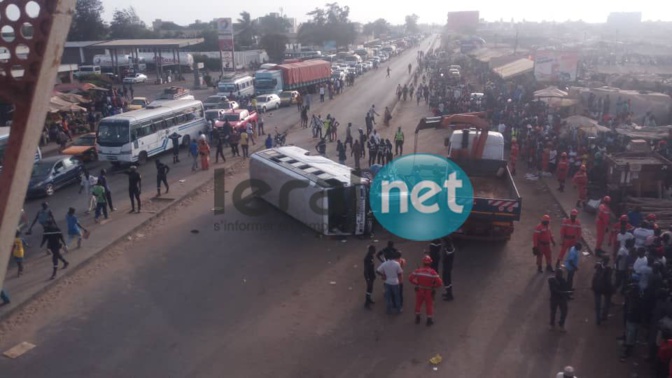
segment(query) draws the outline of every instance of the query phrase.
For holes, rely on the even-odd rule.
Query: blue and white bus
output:
[[[8,143],[9,135],[11,127],[0,127],[0,170],[1,172],[4,159],[5,151]],[[35,162],[41,161],[42,155],[41,150],[38,146],[35,156]]]
[[[200,132],[206,132],[207,128],[203,105],[200,101],[192,100],[174,100],[163,102],[157,105],[134,111],[104,118],[99,122],[97,143],[99,159],[109,161],[115,165],[122,163],[133,163],[144,164],[149,157],[159,154],[172,148],[172,143],[168,137],[174,133],[180,134],[181,145],[188,146],[192,140],[198,138]]]

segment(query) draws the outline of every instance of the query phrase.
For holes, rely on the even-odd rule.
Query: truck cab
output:
[[[447,141],[448,151],[448,156],[454,158],[459,155],[458,150],[471,149],[477,134],[476,130],[455,130]],[[482,159],[499,160],[504,160],[504,147],[505,143],[503,135],[499,132],[489,131],[483,152]],[[466,133],[468,133],[468,141],[464,140]]]

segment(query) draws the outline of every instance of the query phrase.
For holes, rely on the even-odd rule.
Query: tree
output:
[[[419,17],[415,14],[411,14],[413,15],[407,15],[405,18],[405,24],[406,32],[410,34],[416,34],[419,32],[418,21]]]
[[[289,42],[289,38],[284,34],[266,34],[261,37],[260,42],[260,47],[265,50],[269,57],[271,61],[278,62],[278,63],[283,61],[286,48],[286,46]]]
[[[291,26],[291,23],[286,18],[275,15],[270,14],[260,18],[258,23],[257,28],[259,35],[272,34],[286,34],[288,30]]]
[[[236,44],[239,48],[243,46],[247,47],[255,45],[255,38],[257,34],[256,28],[252,21],[251,16],[249,12],[244,11],[240,13],[240,17],[237,21],[237,24],[234,24],[234,29],[236,29],[236,32],[234,40]]]
[[[113,39],[135,39],[150,38],[154,36],[154,33],[148,29],[146,25],[139,17],[133,7],[121,10],[115,10],[112,21],[110,25],[110,37]]]
[[[68,37],[68,41],[88,41],[105,39],[108,33],[108,27],[102,18],[104,10],[101,0],[77,0]]]
[[[380,18],[372,22],[368,23],[363,26],[363,32],[367,35],[371,35],[375,38],[380,38],[381,36],[390,32],[391,26],[385,19]]]
[[[334,41],[338,47],[346,47],[355,40],[357,33],[354,25],[349,19],[349,6],[340,7],[337,3],[327,3],[324,9],[317,8],[306,14],[312,17],[311,21],[302,24],[297,37],[302,44],[309,44],[320,45],[328,41]]]

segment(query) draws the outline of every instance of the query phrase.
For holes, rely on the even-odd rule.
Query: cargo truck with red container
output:
[[[270,69],[257,71],[254,77],[255,95],[275,94],[279,94],[283,91],[291,91],[293,90],[314,92],[316,85],[328,82],[331,78],[331,64],[323,60],[316,59],[301,62],[281,64],[277,65]]]

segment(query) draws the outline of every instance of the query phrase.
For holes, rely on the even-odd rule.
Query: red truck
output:
[[[282,73],[282,91],[296,90],[314,85],[328,82],[331,77],[331,63],[323,60],[315,59],[295,63],[281,64],[273,67],[273,70],[280,70]]]
[[[248,124],[256,125],[258,119],[258,115],[256,111],[250,112],[246,109],[236,109],[232,110],[226,110],[221,118],[215,122],[214,127],[219,128],[224,125],[225,120],[228,120],[230,125],[235,129],[242,131],[246,130]]]

